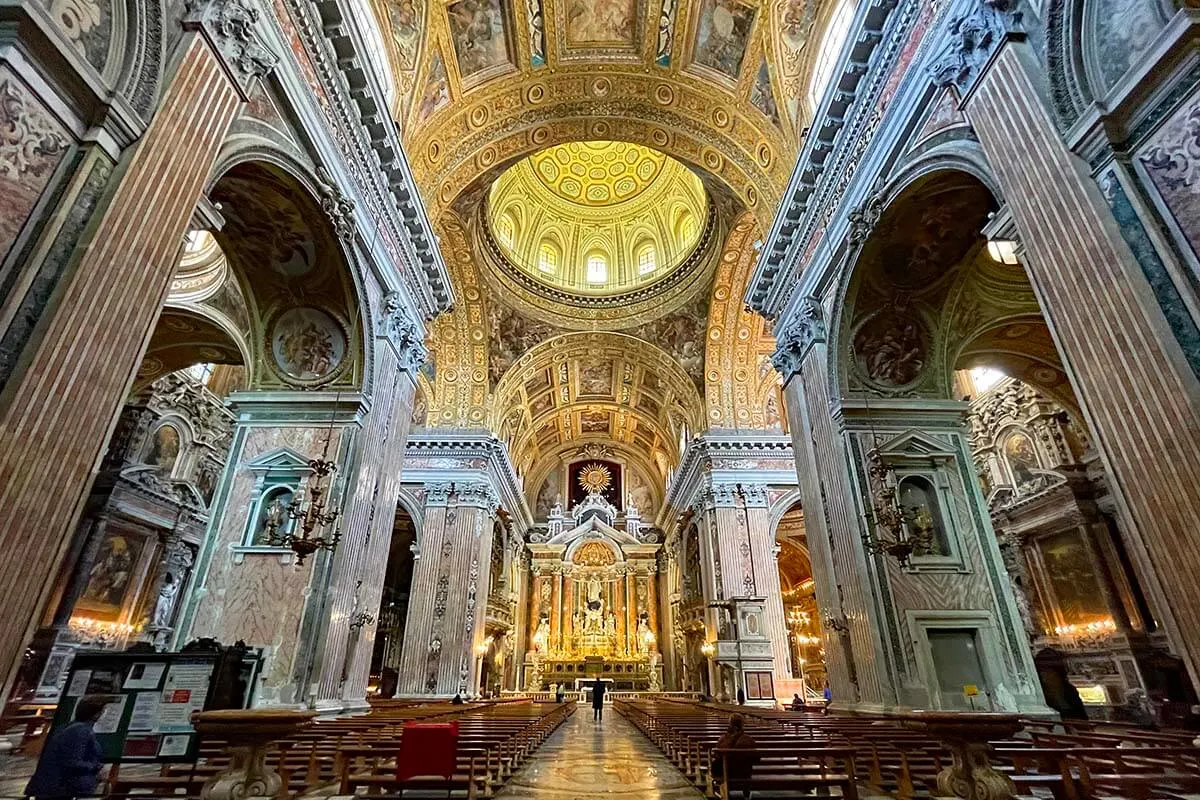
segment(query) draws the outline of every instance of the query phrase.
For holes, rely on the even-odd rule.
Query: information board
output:
[[[51,733],[73,721],[76,703],[84,696],[100,695],[112,698],[94,727],[104,763],[190,761],[196,758],[198,737],[190,721],[192,712],[205,709],[219,655],[207,653],[119,653],[81,652],[76,655],[54,718]]]

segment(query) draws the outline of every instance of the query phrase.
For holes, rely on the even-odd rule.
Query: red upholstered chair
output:
[[[455,774],[458,743],[458,722],[426,723],[411,722],[404,725],[397,762],[396,773],[397,780],[403,781],[420,776],[438,776],[448,779]]]

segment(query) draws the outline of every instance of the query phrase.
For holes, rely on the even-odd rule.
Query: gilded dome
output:
[[[626,142],[586,141],[555,146],[529,156],[506,170],[494,183],[489,194],[487,216],[491,235],[506,259],[527,276],[550,288],[583,296],[611,296],[637,290],[669,277],[688,257],[701,239],[708,212],[707,194],[701,182],[686,166],[655,150]]]

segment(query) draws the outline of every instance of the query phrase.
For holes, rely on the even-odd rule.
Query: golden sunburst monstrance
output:
[[[610,486],[612,478],[610,470],[602,464],[592,463],[583,467],[579,474],[580,485],[590,494],[599,494]]]

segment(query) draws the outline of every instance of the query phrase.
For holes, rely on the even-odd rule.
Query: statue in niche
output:
[[[585,634],[602,634],[604,622],[602,591],[602,585],[598,578],[593,577],[588,580],[585,606],[584,611],[584,623],[583,630]]]
[[[548,617],[542,617],[533,637],[533,642],[535,651],[540,653],[545,651],[550,638],[550,629]]]
[[[645,617],[641,617],[638,622],[637,629],[637,647],[639,652],[643,653],[647,652],[651,634]]]
[[[613,613],[609,612],[606,618],[604,631],[607,636],[614,637],[616,633],[616,628],[615,617]]]
[[[182,581],[176,578],[172,573],[168,572],[164,577],[163,583],[159,590],[158,596],[152,620],[152,626],[158,628],[170,628],[171,618]]]

